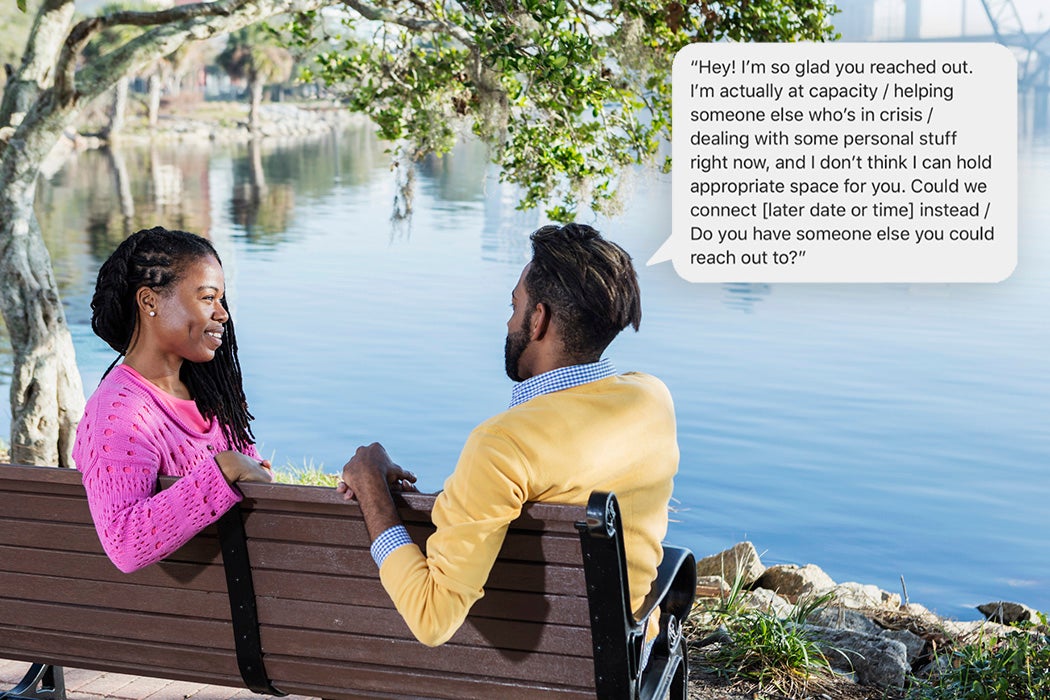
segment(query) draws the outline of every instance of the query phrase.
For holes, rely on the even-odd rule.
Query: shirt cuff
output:
[[[397,525],[389,528],[380,534],[371,545],[370,549],[371,555],[377,566],[381,568],[383,563],[388,555],[400,547],[406,545],[413,543],[406,529],[403,525]]]

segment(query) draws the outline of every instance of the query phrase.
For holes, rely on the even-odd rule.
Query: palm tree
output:
[[[262,99],[263,90],[267,84],[284,82],[290,77],[294,62],[294,58],[288,50],[276,44],[276,41],[266,29],[255,26],[249,26],[230,35],[226,48],[217,58],[217,63],[235,80],[247,80],[250,95],[249,127],[252,132],[258,131],[259,109]]]

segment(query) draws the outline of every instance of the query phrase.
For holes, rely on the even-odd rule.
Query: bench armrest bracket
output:
[[[247,688],[256,693],[278,696],[286,695],[273,687],[265,670],[254,588],[243,518],[239,502],[235,503],[231,509],[221,517],[217,524],[231,610],[231,618],[234,635],[237,661],[242,678]]]
[[[664,546],[664,560],[659,567],[652,591],[643,604],[644,621],[657,606],[661,609],[660,633],[655,641],[648,667],[641,669],[646,625],[635,620],[631,607],[620,510],[614,493],[593,492],[589,499],[585,521],[577,522],[584,562],[595,664],[595,685],[598,697],[604,700],[629,700],[663,698],[670,692],[672,698],[684,700],[687,691],[688,667],[680,624],[688,613],[695,594],[695,567],[692,554],[687,550]]]

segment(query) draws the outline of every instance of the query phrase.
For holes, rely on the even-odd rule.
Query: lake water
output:
[[[638,261],[645,314],[640,332],[621,335],[608,353],[620,370],[644,370],[663,378],[676,398],[682,460],[675,490],[677,510],[668,538],[704,556],[750,538],[768,563],[817,563],[837,581],[860,581],[898,592],[903,575],[911,598],[944,614],[973,620],[976,604],[1005,597],[1050,611],[1050,481],[1050,405],[1050,143],[1037,136],[1022,141],[1020,160],[1020,260],[1012,278],[996,285],[689,285],[669,265],[643,266],[669,232],[669,179],[640,173],[622,217],[592,221]],[[336,472],[358,444],[380,440],[400,463],[416,471],[425,490],[439,489],[471,427],[506,406],[512,384],[503,374],[502,352],[510,291],[529,256],[527,235],[542,222],[537,214],[514,211],[514,193],[497,182],[479,146],[470,144],[418,171],[412,219],[396,226],[390,220],[396,186],[381,146],[363,129],[284,145],[127,148],[120,155],[86,152],[41,185],[37,206],[61,283],[86,389],[90,392],[114,354],[89,332],[89,298],[98,266],[127,232],[159,223],[210,235],[224,257],[256,436],[276,464],[314,462]]]

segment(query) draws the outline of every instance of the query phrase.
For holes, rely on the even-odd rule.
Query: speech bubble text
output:
[[[679,51],[673,66],[672,233],[648,264],[672,260],[678,275],[692,282],[998,282],[1012,274],[1017,258],[1016,60],[1006,48],[995,44],[718,44],[692,44]]]

